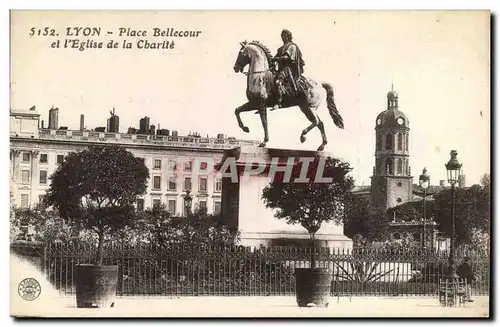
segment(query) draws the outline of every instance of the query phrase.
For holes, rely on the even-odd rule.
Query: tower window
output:
[[[393,160],[391,159],[387,159],[386,163],[386,167],[387,171],[385,172],[389,175],[392,175],[394,171],[393,168]]]
[[[397,137],[398,150],[402,150],[402,142],[403,144],[402,140],[403,142],[402,138],[402,134],[400,132],[399,134],[398,132]]]
[[[402,175],[403,171],[403,166],[402,159],[398,159],[397,168],[397,173],[400,175]]]
[[[376,149],[378,150],[382,150],[382,146],[381,137],[378,135],[377,134],[376,141]]]
[[[393,141],[392,136],[393,138],[392,134],[388,133],[386,136],[386,150],[392,150],[393,148]]]
[[[409,148],[408,144],[409,142],[409,135],[406,135],[405,143],[407,144],[405,144],[406,150],[407,152]]]
[[[397,184],[398,187],[401,187],[402,185],[401,181],[400,183],[399,181]]]
[[[399,203],[403,202],[402,201],[402,199],[401,198],[397,198],[396,202],[397,201]]]

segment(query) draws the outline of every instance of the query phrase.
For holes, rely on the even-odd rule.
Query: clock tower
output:
[[[398,95],[393,89],[387,95],[387,109],[377,116],[375,129],[376,133],[375,164],[371,181],[371,201],[373,205],[387,209],[406,202],[412,198],[412,183],[413,179],[409,164],[409,123],[408,119],[403,112],[399,110]]]

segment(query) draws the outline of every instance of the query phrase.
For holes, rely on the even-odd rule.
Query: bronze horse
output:
[[[263,142],[259,146],[264,148],[269,140],[267,120],[267,108],[272,107],[276,98],[276,94],[274,82],[274,73],[271,69],[272,65],[272,56],[269,50],[257,41],[250,42],[241,42],[241,48],[233,68],[235,72],[242,72],[245,67],[249,65],[247,76],[247,86],[246,93],[248,102],[237,108],[235,112],[239,127],[245,132],[249,133],[249,128],[244,125],[240,117],[240,113],[255,110],[259,113],[265,134]],[[321,103],[321,98],[322,90],[316,82],[303,76],[309,85],[304,91],[293,97],[287,96],[283,96],[282,108],[287,108],[295,106],[299,106],[300,109],[311,123],[311,124],[303,130],[300,136],[300,141],[303,143],[306,139],[306,134],[316,126],[320,130],[322,138],[322,142],[317,151],[322,151],[327,143],[324,125],[317,113],[317,109]],[[326,91],[326,100],[328,110],[336,126],[342,129],[344,128],[343,121],[335,105],[333,88],[327,81],[320,84]]]

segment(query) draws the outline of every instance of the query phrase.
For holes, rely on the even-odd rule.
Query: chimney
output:
[[[49,129],[57,130],[58,128],[58,108],[56,108],[52,107],[49,111]]]
[[[440,187],[444,187],[445,185],[445,180],[440,180],[439,183]]]
[[[84,131],[84,114],[81,114],[80,117],[80,131]]]

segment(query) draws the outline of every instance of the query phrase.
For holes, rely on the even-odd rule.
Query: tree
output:
[[[371,206],[368,198],[352,195],[354,194],[349,194],[346,203],[346,210],[344,220],[344,234],[354,240],[362,240],[367,242],[380,241],[385,240],[388,232],[389,225],[386,210]]]
[[[26,208],[11,207],[11,219],[10,223],[11,231],[11,241],[21,240],[27,240],[44,243],[51,242],[67,242],[73,237],[77,235],[78,231],[73,225],[65,222],[59,215],[57,210],[49,208],[41,202],[34,207]]]
[[[199,248],[204,246],[217,245],[231,245],[238,241],[238,235],[233,235],[230,230],[224,223],[220,215],[213,215],[207,214],[206,210],[197,210],[186,217],[180,217],[172,216],[164,205],[149,209],[140,213],[140,217],[135,225],[134,230],[143,235],[143,239],[158,245],[175,244],[181,244],[188,247]]]
[[[457,245],[466,244],[471,244],[474,230],[489,233],[491,214],[489,177],[483,186],[477,184],[467,188],[456,188],[455,225],[456,239]],[[433,208],[435,220],[439,224],[438,228],[450,238],[452,234],[452,217],[451,213],[452,199],[452,194],[451,189],[446,189],[434,195],[434,206]]]
[[[134,204],[138,195],[145,194],[149,172],[142,159],[136,157],[123,147],[112,145],[97,145],[81,151],[67,155],[62,163],[50,178],[51,184],[47,194],[47,203],[54,206],[59,212],[63,219],[74,222],[79,226],[92,231],[97,235],[97,243],[96,264],[102,265],[103,255],[103,246],[106,237],[130,224],[135,216]]]
[[[306,176],[308,180],[299,180],[303,163],[296,164],[291,173],[290,181],[283,180],[284,174],[277,175],[263,191],[262,198],[267,208],[277,209],[274,216],[279,219],[285,219],[288,224],[299,224],[307,230],[310,236],[311,252],[311,267],[315,268],[315,234],[320,228],[322,223],[331,221],[337,223],[341,223],[344,215],[344,204],[347,196],[354,185],[354,181],[348,174],[352,169],[347,162],[341,162],[340,160],[329,157],[323,161],[317,158],[309,164]],[[329,183],[317,182],[316,177],[322,165],[324,168],[322,176],[333,179]]]

